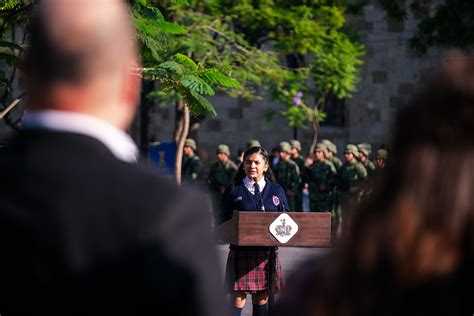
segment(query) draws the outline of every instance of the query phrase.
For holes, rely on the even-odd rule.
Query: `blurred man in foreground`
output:
[[[216,259],[207,225],[206,212],[196,193],[179,191],[175,186],[135,163],[137,150],[125,131],[133,118],[140,89],[140,77],[133,71],[138,65],[134,36],[126,6],[119,0],[77,0],[73,1],[43,0],[31,19],[30,47],[25,61],[26,83],[29,94],[28,113],[24,120],[25,129],[14,139],[0,162],[2,181],[0,187],[0,246],[2,253],[0,264],[0,314],[5,315],[136,315],[148,313],[175,315],[223,315],[219,298],[221,281],[215,277]]]

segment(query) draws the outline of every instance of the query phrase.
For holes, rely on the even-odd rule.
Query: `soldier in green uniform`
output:
[[[217,156],[217,161],[211,165],[209,175],[207,180],[211,194],[213,210],[214,218],[216,216],[216,212],[218,212],[219,208],[225,188],[229,184],[230,184],[234,176],[237,171],[237,167],[234,162],[230,158],[230,150],[228,146],[224,144],[220,144],[217,148],[216,152]]]
[[[195,153],[197,147],[194,139],[189,138],[185,140],[184,149],[184,153],[182,161],[182,178],[183,182],[194,183],[196,182],[199,175],[200,169],[200,159]]]
[[[358,159],[366,169],[369,177],[373,174],[376,168],[374,163],[369,159],[370,155],[370,152],[367,146],[362,145],[364,144],[359,144],[358,147],[359,154]]]
[[[375,162],[377,170],[385,168],[386,161],[388,157],[388,154],[386,150],[384,149],[379,149],[375,157]]]
[[[303,207],[303,185],[308,181],[305,181],[305,160],[301,154],[302,149],[301,144],[298,140],[291,140],[290,143],[292,148],[291,159],[298,165],[300,172],[300,186],[298,190],[295,194],[295,209],[292,211],[302,211]]]
[[[279,147],[280,151],[280,159],[274,171],[277,183],[281,185],[285,191],[285,192],[290,210],[292,211],[296,210],[295,199],[295,193],[299,190],[301,181],[300,172],[298,166],[295,162],[291,160],[291,145],[287,142],[281,142]]]
[[[329,140],[325,139],[320,142],[325,145],[326,145],[327,149],[326,153],[325,154],[326,159],[332,163],[336,169],[337,172],[342,165],[342,161],[336,156],[337,152],[337,148],[335,144]]]
[[[338,223],[341,221],[341,194],[339,191],[337,186],[335,186],[331,194],[332,194],[333,207],[332,208],[333,230],[333,234],[336,234],[337,232]],[[342,165],[341,160],[336,156],[337,152],[337,148],[335,144],[331,141],[327,139],[321,140],[321,143],[325,144],[327,148],[325,155],[326,159],[333,164],[337,173]]]
[[[315,149],[315,160],[308,170],[309,193],[310,201],[310,210],[313,212],[331,212],[333,207],[332,194],[331,194],[335,185],[336,171],[334,165],[325,159],[325,151],[327,151],[327,146],[319,142]]]
[[[359,154],[357,147],[352,144],[348,144],[345,149],[344,154],[346,161],[338,171],[337,182],[338,190],[341,192],[343,217],[348,216],[346,214],[349,203],[356,203],[358,202],[365,182],[367,177],[367,172],[365,168],[356,158]]]

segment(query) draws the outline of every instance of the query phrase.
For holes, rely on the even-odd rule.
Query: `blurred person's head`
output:
[[[192,156],[196,150],[197,148],[197,146],[195,140],[191,138],[187,138],[185,141],[183,149],[184,154],[187,156]]]
[[[387,150],[383,149],[379,149],[375,157],[375,162],[378,168],[384,168],[385,166],[386,161],[388,157],[388,155]]]
[[[359,153],[358,158],[360,161],[364,162],[369,159],[368,158],[370,154],[369,150],[363,147],[360,147],[358,146]]]
[[[326,160],[327,159],[331,159],[336,153],[337,155],[337,148],[335,144],[331,141],[327,139],[324,139],[320,142],[325,145],[326,145],[327,149],[327,150],[325,153]]]
[[[356,145],[358,146],[357,147],[360,152],[364,151],[363,152],[366,157],[368,159],[372,152],[372,146],[368,143],[360,143]]]
[[[299,153],[300,153],[302,149],[300,141],[294,139],[290,141],[291,146],[292,150],[291,155],[293,158],[299,157]]]
[[[359,155],[359,152],[356,146],[352,144],[348,144],[345,149],[344,152],[344,156],[347,163],[350,163],[354,162]]]
[[[29,40],[30,44],[24,62],[25,81],[29,95],[28,110],[42,110],[49,109],[75,112],[94,116],[104,120],[121,129],[126,129],[133,118],[140,90],[140,78],[137,72],[138,63],[134,31],[131,25],[128,10],[124,2],[119,0],[107,0],[103,1],[87,0],[66,1],[58,0],[44,0],[39,2],[31,18],[29,26],[30,35]]]
[[[218,161],[225,164],[229,159],[230,154],[230,150],[228,146],[224,144],[220,144],[217,148],[216,152]]]
[[[292,150],[291,146],[289,142],[280,142],[279,147],[279,152],[280,158],[284,161],[286,161],[290,159],[291,157]]]
[[[474,59],[467,57],[448,60],[446,67],[431,80],[412,101],[410,106],[402,109],[397,116],[392,151],[378,181],[372,189],[371,196],[352,215],[349,228],[336,248],[328,269],[323,273],[326,280],[324,290],[315,291],[313,297],[318,315],[369,315],[379,307],[383,311],[396,307],[405,312],[416,303],[416,297],[425,295],[420,290],[429,291],[435,284],[445,290],[456,290],[472,270],[474,259]],[[404,299],[409,295],[412,303]],[[331,299],[338,295],[337,303]],[[446,280],[445,285],[438,280]]]
[[[325,154],[327,150],[327,146],[322,143],[318,143],[316,146],[314,151],[316,160],[319,162],[323,162],[326,158]]]

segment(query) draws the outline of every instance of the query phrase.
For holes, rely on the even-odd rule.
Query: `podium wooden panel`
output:
[[[258,246],[319,247],[331,247],[331,213],[327,212],[310,213],[292,212],[287,213],[298,226],[298,232],[286,243],[281,243],[269,232],[269,226],[282,212],[262,212],[234,211],[233,218],[215,228],[216,237],[220,240],[239,246]]]

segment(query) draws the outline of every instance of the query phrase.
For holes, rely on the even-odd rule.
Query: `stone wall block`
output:
[[[372,82],[375,84],[382,84],[387,82],[388,80],[388,75],[386,71],[373,71],[372,74]]]
[[[416,90],[416,88],[414,84],[410,83],[400,83],[398,86],[398,94],[404,96],[412,96]]]
[[[228,114],[229,119],[242,119],[243,117],[243,112],[242,108],[238,107],[240,108],[235,108],[229,109],[229,116]]]
[[[209,119],[207,123],[207,130],[211,132],[218,132],[222,131],[222,125],[220,120],[216,119]]]
[[[387,31],[393,33],[401,32],[405,31],[405,22],[402,20],[395,19],[391,18],[388,18],[387,21]]]

